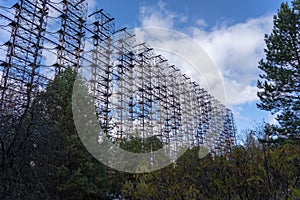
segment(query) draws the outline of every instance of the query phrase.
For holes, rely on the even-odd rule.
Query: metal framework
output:
[[[57,61],[54,65],[56,74],[60,72],[63,68],[68,67],[72,67],[73,70],[78,71],[84,49],[84,42],[85,30],[84,28],[86,20],[87,10],[87,5],[88,7],[87,1],[83,0],[62,0],[60,5],[63,8],[59,8],[59,6],[55,6],[51,3],[49,4],[53,9],[59,13],[58,19],[61,21],[60,28],[57,32],[59,40],[56,44],[57,54]]]
[[[49,80],[69,66],[75,71],[78,71],[81,65],[88,66],[91,75],[89,78],[91,91],[95,97],[95,104],[99,122],[105,130],[105,134],[111,136],[113,141],[117,141],[122,138],[129,138],[133,135],[144,138],[156,135],[165,144],[171,144],[173,149],[188,143],[190,147],[205,145],[213,152],[220,154],[228,152],[235,143],[235,127],[232,112],[219,102],[203,88],[184,74],[180,72],[179,68],[168,63],[167,59],[157,54],[147,43],[137,43],[134,35],[124,28],[115,29],[115,20],[101,9],[87,16],[87,0],[63,0],[57,3],[47,0],[20,0],[10,8],[2,7],[0,17],[3,22],[2,29],[11,32],[10,40],[1,46],[1,50],[6,52],[6,59],[2,59],[0,63],[1,77],[1,113],[14,113],[21,115],[28,108],[37,91],[41,90]],[[48,59],[49,55],[55,55],[56,59],[53,64]],[[48,56],[43,59],[42,52]],[[14,18],[10,17],[14,12]]]
[[[4,30],[9,30],[11,33],[10,40],[3,44],[1,50],[6,46],[6,59],[1,58],[0,65],[0,69],[2,73],[0,85],[1,89],[1,113],[22,114],[30,106],[32,98],[36,93],[45,78],[39,74],[41,59],[41,51],[43,47],[43,42],[44,40],[43,35],[45,34],[46,22],[48,11],[46,4],[46,0],[23,0],[15,4],[10,8],[3,9],[4,13],[0,13],[0,17],[7,22],[2,26]],[[13,10],[15,13],[14,20],[8,17]]]

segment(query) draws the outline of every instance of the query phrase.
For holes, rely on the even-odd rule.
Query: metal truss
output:
[[[217,154],[222,154],[230,151],[235,142],[236,131],[231,111],[218,101],[202,87],[186,75],[181,73],[179,68],[171,64],[161,55],[156,54],[152,48],[145,43],[138,43],[134,35],[125,28],[115,29],[115,20],[101,9],[87,16],[87,0],[63,0],[57,3],[47,0],[21,0],[10,8],[2,7],[1,20],[8,22],[0,27],[4,30],[11,32],[10,40],[2,45],[1,50],[6,50],[6,59],[1,61],[1,111],[21,113],[28,107],[38,91],[43,89],[44,85],[68,66],[77,72],[81,65],[86,66],[91,73],[89,78],[90,90],[95,98],[95,106],[99,121],[106,135],[111,137],[113,141],[134,136],[145,138],[155,136],[159,138],[165,145],[169,145],[174,149],[187,144],[191,147],[196,146],[204,146],[209,147],[211,151]],[[48,60],[49,55],[55,56],[56,60],[52,63]],[[14,20],[9,16],[14,12]],[[43,58],[42,52],[48,57]],[[4,12],[11,13],[7,16]]]
[[[61,70],[66,67],[72,67],[73,71],[78,71],[81,63],[82,56],[84,49],[85,26],[87,15],[87,8],[88,4],[86,0],[62,0],[60,6],[56,6],[50,3],[49,6],[59,13],[58,19],[61,21],[60,28],[56,33],[57,33],[59,40],[55,43],[57,51],[57,61],[54,65],[56,74],[60,73]]]
[[[1,58],[0,63],[0,70],[2,74],[0,83],[1,91],[1,114],[8,113],[15,115],[21,114],[30,107],[33,96],[38,92],[39,88],[47,78],[39,75],[40,70],[42,70],[40,66],[42,55],[41,57],[44,39],[43,36],[45,33],[48,10],[46,4],[46,0],[22,0],[15,4],[10,8],[3,8],[3,12],[0,13],[1,20],[5,22],[2,28],[11,32],[11,35],[9,40],[1,46],[1,50],[6,50],[6,59]],[[14,19],[9,18],[11,12],[15,12]]]

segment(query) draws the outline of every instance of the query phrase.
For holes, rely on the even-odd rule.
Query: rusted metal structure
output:
[[[9,41],[2,44],[0,51],[6,52],[5,58],[0,58],[1,88],[1,116],[11,112],[21,116],[30,105],[37,91],[41,90],[54,76],[69,66],[75,71],[79,70],[81,66],[85,66],[90,73],[89,79],[91,91],[95,97],[95,104],[99,122],[106,132],[114,141],[134,135],[144,138],[156,135],[164,144],[171,144],[175,148],[183,144],[187,144],[191,147],[205,145],[213,152],[220,154],[230,151],[235,142],[236,130],[232,112],[219,102],[203,88],[180,71],[178,67],[170,64],[162,55],[158,55],[147,43],[137,43],[135,36],[124,28],[115,29],[115,20],[101,9],[87,16],[87,0],[62,0],[58,2],[49,0],[20,0],[10,7],[1,7],[1,28],[11,34]],[[50,63],[49,55],[55,56],[55,62]],[[42,53],[49,57],[43,58]]]

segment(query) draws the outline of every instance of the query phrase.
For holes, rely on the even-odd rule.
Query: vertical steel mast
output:
[[[38,91],[40,85],[42,85],[45,77],[40,76],[42,51],[46,26],[46,21],[48,13],[47,2],[46,0],[21,0],[9,9],[5,11],[14,10],[15,12],[14,20],[7,17],[4,12],[0,16],[8,22],[5,28],[10,28],[11,34],[9,41],[4,44],[7,49],[6,58],[5,60],[1,60],[0,69],[2,73],[0,85],[1,89],[1,95],[0,99],[1,107],[1,115],[5,113],[10,113],[14,115],[19,115],[25,112],[30,107],[33,97]]]
[[[232,112],[217,100],[197,83],[192,81],[189,77],[181,73],[180,68],[169,63],[167,59],[157,54],[148,44],[136,42],[136,36],[125,28],[116,29],[115,20],[101,9],[87,16],[88,5],[87,0],[63,0],[59,1],[49,0],[20,0],[10,7],[1,7],[2,12],[0,13],[1,29],[7,31],[10,35],[9,40],[0,46],[0,81],[1,125],[5,116],[13,115],[20,118],[30,107],[34,98],[54,76],[60,73],[69,66],[77,73],[82,64],[88,67],[91,73],[89,80],[89,90],[94,94],[96,111],[100,125],[105,129],[105,134],[111,137],[114,142],[124,138],[130,139],[130,134],[144,138],[156,136],[166,145],[175,150],[183,144],[191,146],[209,146],[211,151],[217,154],[228,153],[235,143],[236,130]]]

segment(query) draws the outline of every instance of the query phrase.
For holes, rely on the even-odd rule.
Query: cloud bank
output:
[[[204,19],[198,19],[194,22],[195,26],[186,26],[183,28],[185,34],[186,34],[196,41],[208,54],[218,68],[223,78],[226,96],[226,104],[231,107],[245,103],[252,102],[257,100],[256,91],[257,93],[256,82],[259,72],[257,66],[259,60],[264,57],[263,50],[265,46],[264,41],[264,35],[272,30],[272,15],[260,17],[259,18],[249,19],[245,22],[232,25],[227,25],[225,22],[213,27],[209,30],[206,30],[207,24]],[[166,10],[166,3],[159,2],[157,6],[144,5],[140,7],[140,19],[142,27],[157,27],[173,29],[178,29],[177,24],[182,25],[189,17]],[[179,62],[180,63],[174,63],[184,71],[189,69],[184,69],[185,65],[179,66],[183,64]],[[167,44],[171,41],[163,41],[169,47],[171,46]],[[213,81],[207,81],[214,85]],[[180,47],[183,48],[190,49],[187,47]]]
[[[256,108],[256,103],[258,99],[256,83],[260,72],[257,66],[260,59],[264,57],[264,50],[265,46],[264,39],[264,34],[272,32],[273,22],[273,15],[267,15],[256,18],[251,18],[241,23],[233,24],[229,25],[224,21],[208,29],[208,23],[203,19],[190,18],[179,13],[175,13],[167,9],[165,3],[160,2],[156,5],[142,5],[140,8],[140,19],[141,27],[158,27],[179,30],[186,34],[190,37],[202,47],[210,57],[218,69],[221,77],[224,85],[226,98],[226,105],[232,109],[237,120],[243,126],[246,124],[250,125],[254,119],[263,120],[263,115],[266,115],[267,121],[274,124],[274,117],[270,117]],[[171,64],[177,65],[183,71],[193,78],[193,72],[189,65],[181,61],[166,56],[169,60]],[[209,88],[215,88],[212,86],[219,81],[212,78],[204,83],[209,84]],[[163,43],[170,49],[169,41],[167,40]],[[209,91],[216,96],[221,91]],[[180,48],[190,51],[188,46],[182,46]],[[255,115],[255,118],[248,116],[249,112]],[[176,48],[173,49],[176,53]],[[200,79],[200,83],[203,84]]]

